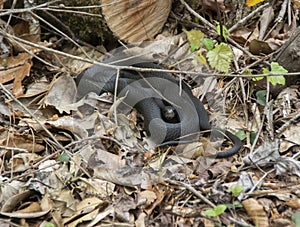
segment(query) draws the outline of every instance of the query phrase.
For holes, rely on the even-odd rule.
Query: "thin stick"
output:
[[[35,6],[33,7],[18,9],[12,9],[6,10],[6,11],[3,8],[1,11],[5,11],[6,12],[1,13],[0,12],[0,17],[13,14],[14,13],[20,13],[29,12],[36,9],[46,7],[50,5],[60,1],[61,0],[52,0],[54,1],[47,2],[40,5]]]
[[[228,74],[224,75],[224,74],[213,73],[194,72],[190,71],[170,70],[164,69],[144,68],[128,66],[121,66],[111,65],[106,63],[102,63],[97,61],[84,58],[63,52],[33,43],[9,34],[2,30],[0,30],[0,34],[1,34],[5,37],[13,41],[17,41],[25,44],[42,50],[47,51],[63,56],[73,59],[105,67],[110,68],[118,69],[120,70],[124,69],[129,70],[143,72],[156,72],[177,73],[188,74],[197,75],[201,74],[201,76],[205,77],[209,77],[213,76],[218,77],[236,77],[249,78],[249,79],[257,77],[278,76],[282,75],[282,73],[261,74],[251,75],[246,75],[240,74],[242,75],[234,74]],[[297,72],[293,73],[286,73],[285,75],[295,76],[299,76],[300,72]]]

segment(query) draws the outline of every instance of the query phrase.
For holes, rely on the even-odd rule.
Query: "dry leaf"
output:
[[[147,206],[151,205],[157,198],[155,193],[154,192],[149,190],[147,190],[140,192],[138,195],[138,201],[144,200],[145,198],[146,202],[145,200],[146,206]]]
[[[296,159],[289,157],[279,157],[276,161],[275,168],[276,171],[276,175],[286,176],[289,175],[294,175],[298,177],[300,177],[300,161],[297,161]]]
[[[145,220],[147,216],[146,214],[142,212],[142,214],[141,212],[135,222],[136,227],[144,227],[146,226],[145,221]]]
[[[38,205],[33,203],[36,203],[34,202],[30,203],[29,207],[27,209],[23,209],[15,211],[17,207],[20,204],[24,204],[26,199],[27,199],[31,198],[29,197],[34,194],[34,190],[28,190],[17,195],[13,196],[6,201],[1,210],[0,214],[10,217],[17,218],[35,218],[43,216],[49,212],[52,208],[51,202],[50,202],[48,193],[44,195],[44,196]]]
[[[293,8],[294,10],[298,10],[300,7],[300,0],[292,0]]]
[[[250,29],[246,28],[241,28],[234,31],[229,36],[237,42],[243,45],[252,40],[258,38],[258,31],[257,27],[254,31]]]
[[[115,184],[105,181],[98,179],[87,179],[81,178],[82,182],[78,182],[78,189],[79,189],[86,192],[88,195],[92,195],[100,197],[107,197],[112,195],[114,191],[115,188]]]
[[[96,226],[97,223],[106,217],[110,215],[113,215],[114,213],[114,208],[110,206],[111,207],[109,207],[103,211],[98,213],[94,219],[94,220],[90,222],[88,226]]]
[[[26,213],[37,212],[41,211],[41,207],[39,203],[37,202],[33,202],[31,203],[26,207],[23,209],[16,210],[18,211],[16,212],[22,213]]]
[[[72,227],[76,227],[79,226],[80,223],[88,221],[93,221],[96,216],[97,216],[98,212],[98,210],[96,209],[91,212],[90,212],[85,215],[77,216],[79,217],[70,223],[67,222],[69,221],[64,221],[64,226]],[[73,220],[73,217],[72,218]]]
[[[268,142],[264,142],[263,144],[256,148],[254,152],[243,158],[243,162],[244,161],[246,165],[250,165],[253,163],[254,163],[259,166],[267,166],[271,163],[276,161],[280,156],[279,151],[279,140],[275,140],[275,141]]]
[[[93,220],[98,213],[98,209],[102,206],[106,204],[104,201],[96,197],[92,197],[90,198],[86,198],[81,201],[77,204],[75,209],[76,209],[73,215],[64,219],[64,224],[69,223],[67,222],[74,221],[71,223],[67,225],[69,226],[77,226],[77,224],[82,222],[85,221],[89,221]]]
[[[65,113],[70,113],[72,109],[71,104],[75,102],[76,98],[76,85],[74,79],[68,75],[63,75],[53,81],[49,92],[45,99],[44,103],[47,105],[51,105],[55,107],[60,113],[67,112]]]
[[[31,62],[31,55],[30,55],[26,53],[20,53],[19,55],[15,56],[7,57],[6,59],[2,59],[2,65],[0,68],[0,83],[6,83],[12,80],[14,80],[13,92],[16,96],[20,96],[23,94],[22,85],[22,80],[23,80],[25,76],[29,76],[29,73],[32,65]]]
[[[298,208],[300,207],[300,198],[294,198],[284,203],[286,204],[286,205],[291,207]]]
[[[61,117],[56,120],[52,121],[46,121],[47,125],[50,125],[55,127],[58,128],[70,131],[71,132],[76,136],[80,138],[86,138],[88,137],[88,133],[86,129],[80,124],[81,122],[81,121],[69,116],[63,116],[65,117]],[[94,114],[92,115],[94,117],[95,116]],[[88,119],[92,119],[92,117],[91,118]]]
[[[255,225],[256,226],[262,226],[266,227],[269,226],[268,220],[268,216],[264,209],[264,207],[256,200],[252,198],[242,201],[242,204],[248,214],[252,220],[252,221]]]
[[[46,77],[44,77],[40,79],[35,81],[34,83],[29,85],[27,88],[26,93],[22,96],[21,96],[22,98],[29,97],[37,96],[44,93],[49,90],[50,86],[48,81]]]
[[[36,153],[41,151],[45,149],[45,148],[42,144],[38,144],[30,135],[27,135],[25,136],[16,132],[17,133],[7,135],[7,141],[5,141],[1,144],[3,145],[11,147],[14,147],[27,150],[29,152],[34,152]]]
[[[30,71],[32,64],[31,62],[25,62],[24,65],[23,65],[15,76],[13,87],[13,94],[18,97],[23,95],[22,82],[25,77],[25,76],[29,76],[30,72]]]
[[[9,168],[15,171],[24,171],[31,167],[32,163],[36,162],[41,159],[41,157],[34,153],[18,153],[20,154],[16,154],[10,159],[9,164]]]
[[[263,54],[267,55],[271,53],[272,53],[272,49],[270,47],[267,42],[255,39],[253,40],[249,43],[249,50],[252,54],[259,55]]]
[[[18,37],[19,37],[25,40],[35,43],[39,42],[41,40],[40,35],[40,24],[36,22],[38,21],[32,21],[35,19],[29,18],[27,17],[26,19],[19,22],[15,25],[13,27],[14,34]],[[21,52],[25,51],[20,47],[15,47],[15,49],[19,49],[20,53]]]

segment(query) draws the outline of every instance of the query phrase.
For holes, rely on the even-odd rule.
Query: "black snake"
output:
[[[170,74],[165,72],[139,72],[132,70],[120,70],[118,74],[117,69],[105,67],[105,66],[94,65],[80,74],[77,78],[78,92],[78,99],[90,92],[94,92],[100,94],[107,92],[114,94],[116,92],[118,97],[125,97],[123,101],[127,105],[136,109],[143,115],[144,121],[145,129],[151,140],[157,144],[172,145],[187,141],[186,140],[176,141],[180,137],[194,134],[201,131],[213,131],[222,134],[221,130],[217,128],[211,128],[209,122],[208,115],[201,101],[193,95],[189,87],[183,82],[174,77]],[[147,62],[140,58],[129,58],[123,61],[120,57],[107,59],[103,63],[119,66],[130,66],[144,68],[163,69],[158,65],[151,62]],[[223,152],[217,153],[214,157],[219,158],[223,158],[231,156],[237,153],[240,149],[242,144],[239,138],[228,131],[223,130],[223,134],[233,141],[233,147]],[[191,136],[187,138],[191,140]]]

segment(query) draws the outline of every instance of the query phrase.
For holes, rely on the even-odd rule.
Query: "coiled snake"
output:
[[[167,144],[172,145],[187,141],[185,140],[178,141],[177,139],[186,135],[192,135],[201,131],[215,131],[222,135],[221,129],[216,128],[212,128],[209,122],[208,115],[201,101],[193,95],[189,87],[183,82],[174,77],[170,74],[165,72],[139,72],[132,70],[120,70],[118,74],[117,69],[105,67],[103,66],[95,65],[80,74],[77,78],[78,94],[78,99],[90,92],[94,92],[100,94],[107,92],[114,94],[116,92],[118,97],[125,97],[123,101],[127,105],[136,109],[143,115],[144,121],[145,129],[151,140],[157,144]],[[162,69],[159,65],[144,60],[140,58],[130,58],[123,60],[119,57],[115,58],[114,57],[102,62],[118,66],[130,66],[144,68]],[[225,158],[236,154],[240,149],[242,144],[239,138],[234,135],[227,130],[223,130],[223,134],[229,138],[233,143],[233,147],[225,151],[217,153],[214,158]],[[166,116],[169,112],[171,116]]]

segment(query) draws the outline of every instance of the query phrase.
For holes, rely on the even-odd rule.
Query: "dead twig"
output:
[[[62,0],[55,0],[48,2],[35,6],[27,8],[17,9],[12,9],[4,10],[6,9],[1,9],[2,13],[0,13],[0,17],[7,16],[5,15],[10,15],[16,13],[21,13],[30,12],[39,8],[41,8],[49,6],[52,4],[57,3],[55,2],[59,2]]]

